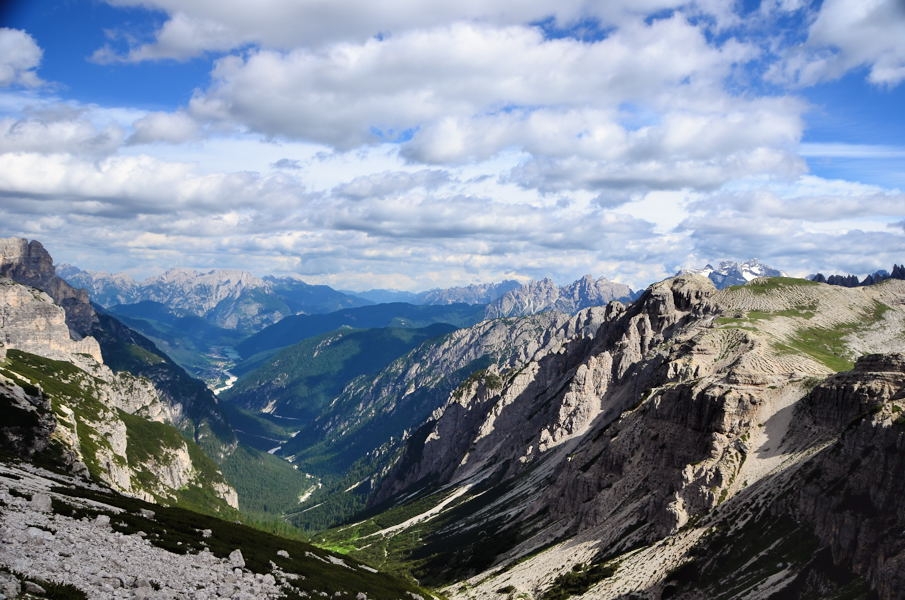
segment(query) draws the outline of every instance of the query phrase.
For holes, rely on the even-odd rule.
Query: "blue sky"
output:
[[[632,1],[547,0],[460,2],[263,0],[257,3],[199,0],[48,0],[10,3],[0,17],[0,235],[41,239],[57,260],[93,270],[148,276],[172,267],[245,269],[257,274],[286,273],[349,290],[382,287],[415,290],[515,278],[552,277],[563,284],[589,272],[640,287],[687,267],[727,258],[758,258],[792,274],[872,271],[905,261],[905,4],[898,0]]]

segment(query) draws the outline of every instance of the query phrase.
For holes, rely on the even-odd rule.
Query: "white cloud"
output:
[[[107,61],[135,61],[164,58],[185,59],[209,51],[223,51],[251,44],[274,49],[317,48],[345,42],[360,43],[370,38],[404,35],[414,30],[435,28],[453,22],[481,23],[496,27],[519,25],[552,19],[559,28],[566,30],[584,19],[596,19],[605,29],[653,13],[681,7],[689,3],[678,0],[626,0],[602,2],[591,0],[533,0],[515,3],[508,0],[466,0],[455,2],[440,0],[388,0],[376,3],[366,0],[345,0],[341,2],[300,2],[296,0],[262,0],[257,2],[196,0],[108,0],[112,5],[139,6],[165,11],[169,18],[154,35],[154,42],[147,44],[134,44],[125,55],[117,55],[109,46],[99,50],[95,58]],[[720,1],[699,1],[694,13],[711,15],[719,21],[728,17],[730,12]]]
[[[152,112],[133,122],[133,132],[127,142],[131,144],[146,144],[156,142],[180,143],[195,139],[199,136],[200,129],[196,121],[184,112],[169,113],[157,112]]]
[[[627,103],[651,112],[655,120],[671,114],[668,129],[675,134],[660,140],[666,145],[684,144],[683,152],[693,147],[679,129],[679,119],[697,119],[702,134],[713,135],[707,112],[732,103],[723,90],[722,81],[733,65],[752,58],[752,49],[732,42],[718,49],[709,45],[703,32],[679,15],[649,23],[632,21],[602,40],[586,44],[573,39],[545,39],[538,28],[518,26],[495,28],[470,22],[409,32],[383,40],[336,44],[317,51],[302,49],[285,52],[258,50],[217,60],[210,88],[197,92],[189,105],[192,116],[217,123],[233,123],[272,137],[314,141],[342,149],[388,141],[407,142],[406,156],[416,161],[440,163],[483,160],[511,146],[544,153],[618,153],[625,127],[619,113]],[[768,109],[778,124],[760,123],[762,137],[798,118],[799,105],[778,102]],[[744,122],[726,124],[742,128],[763,115],[736,113]],[[785,136],[797,138],[800,127]]]
[[[839,78],[854,69],[864,67],[868,68],[868,80],[875,85],[894,86],[905,80],[905,5],[899,0],[825,0],[809,28],[807,42],[797,50],[791,49],[783,60],[773,65],[768,74],[772,80],[782,82],[796,82],[802,85],[810,85]]]
[[[124,132],[114,124],[108,124],[100,128],[81,115],[60,118],[46,114],[42,116],[18,118],[5,117],[0,119],[0,153],[13,152],[67,153],[93,155],[107,155],[118,149],[123,140]]]
[[[36,75],[36,70],[42,59],[42,50],[27,32],[20,30],[3,27],[0,31],[0,86],[6,87],[16,85],[33,88],[43,84],[42,80]]]

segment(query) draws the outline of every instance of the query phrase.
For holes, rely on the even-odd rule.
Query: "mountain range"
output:
[[[676,275],[693,274],[704,276],[711,280],[717,289],[739,285],[743,285],[759,277],[785,277],[786,273],[768,266],[756,259],[750,259],[742,262],[727,260],[719,261],[717,268],[709,264],[701,268],[686,268],[679,271]]]
[[[311,315],[292,315],[273,325],[282,334],[221,336],[251,360],[230,389],[215,397],[148,340],[57,277],[47,254],[38,242],[5,240],[0,243],[0,405],[4,416],[0,429],[0,527],[6,544],[0,552],[0,590],[59,585],[97,597],[150,597],[206,589],[209,597],[421,598],[434,594],[462,600],[663,599],[900,598],[905,585],[905,516],[900,503],[905,487],[905,283],[893,277],[857,289],[779,276],[754,261],[683,273],[635,292],[589,276],[567,287],[541,281],[508,290],[488,304],[341,308],[359,320],[320,331],[298,329]],[[137,323],[156,310],[154,326],[176,345],[179,327],[162,328],[182,309],[156,300],[130,315]],[[241,527],[234,520],[245,520],[285,535],[306,535],[313,546]],[[149,564],[120,567],[115,555],[129,546]],[[164,581],[154,564],[168,565],[174,581]],[[361,320],[369,309],[381,317],[373,323]],[[116,573],[99,574],[99,560]]]

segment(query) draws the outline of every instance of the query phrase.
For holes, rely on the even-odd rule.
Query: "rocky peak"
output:
[[[627,286],[610,281],[605,278],[595,279],[589,274],[584,277],[568,285],[558,286],[549,278],[530,282],[507,292],[488,306],[485,315],[487,319],[529,315],[551,310],[572,314],[592,306],[602,306],[613,300],[631,300],[634,292]]]
[[[756,259],[750,259],[745,261],[721,260],[716,268],[710,264],[699,268],[688,267],[679,271],[677,275],[693,274],[701,275],[710,279],[719,290],[732,286],[742,285],[759,277],[775,277],[786,276],[783,272],[767,265]]]
[[[77,339],[88,335],[99,318],[91,305],[87,292],[75,288],[57,276],[51,257],[41,243],[35,240],[31,241],[20,238],[0,238],[0,276],[37,288],[49,294],[52,299],[65,310],[67,324],[73,337]]]
[[[430,290],[417,295],[417,302],[424,304],[451,304],[456,303],[479,304],[488,304],[496,300],[504,294],[519,287],[519,283],[512,280],[507,280],[499,283],[481,284],[475,284],[451,288]]]

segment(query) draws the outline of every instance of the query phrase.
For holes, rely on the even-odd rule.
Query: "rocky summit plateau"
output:
[[[789,277],[754,261],[682,273],[637,293],[600,277],[560,287],[547,280],[497,290],[477,320],[443,300],[443,310],[398,313],[400,305],[369,305],[367,326],[354,306],[328,331],[293,313],[264,329],[218,338],[239,355],[233,388],[215,396],[150,341],[91,301],[90,294],[61,279],[40,242],[0,239],[0,598],[372,598],[488,600],[842,599],[905,597],[905,289],[905,281],[889,276],[854,288]],[[156,283],[192,289],[194,306],[238,307],[264,284],[236,272],[233,288],[211,285],[209,275],[180,271]],[[489,288],[466,290],[486,300]]]

